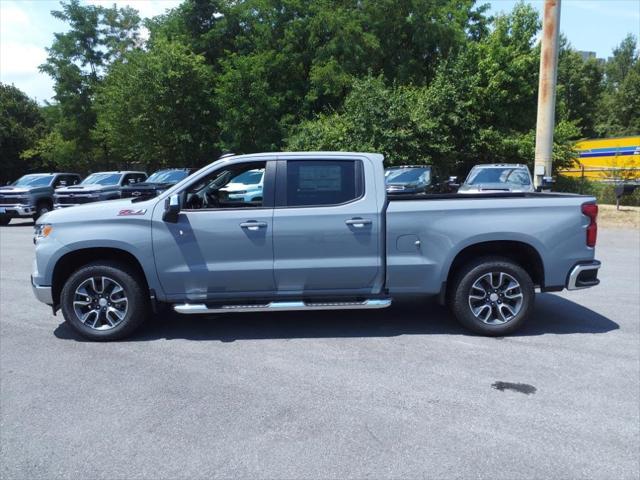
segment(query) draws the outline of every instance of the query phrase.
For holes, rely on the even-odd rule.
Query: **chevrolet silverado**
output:
[[[80,334],[95,341],[125,338],[162,305],[171,305],[176,312],[187,314],[303,310],[372,309],[388,307],[394,299],[409,296],[437,296],[463,325],[482,335],[505,335],[518,329],[532,312],[535,291],[573,290],[597,285],[600,263],[594,259],[597,208],[594,198],[570,194],[526,193],[387,195],[381,154],[330,152],[256,154],[225,157],[193,174],[153,199],[121,199],[50,212],[40,217],[35,228],[35,259],[31,281],[36,298],[62,312],[67,323]],[[258,199],[232,195],[224,188],[246,172],[264,170],[263,193]]]

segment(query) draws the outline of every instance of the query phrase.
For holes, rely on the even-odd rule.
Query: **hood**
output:
[[[103,191],[119,189],[120,187],[117,185],[100,185],[90,184],[88,185],[77,185],[59,188],[55,190],[55,193],[62,194],[80,193],[81,194],[94,193],[98,193]]]
[[[175,185],[175,182],[142,182],[132,185],[123,186],[123,190],[151,189],[166,188]]]
[[[0,194],[7,193],[9,193],[13,195],[17,195],[27,193],[29,193],[30,189],[24,187],[8,186],[2,186],[4,187],[0,187]]]
[[[503,183],[483,183],[485,184],[470,185],[464,184],[458,189],[458,193],[475,193],[508,192],[527,192],[532,190],[527,186],[519,186],[511,185]]]
[[[63,223],[107,222],[111,220],[124,219],[128,218],[141,219],[145,218],[150,219],[153,209],[157,201],[156,197],[147,201],[133,202],[131,198],[88,203],[76,206],[72,208],[53,210],[38,218],[37,224],[46,223],[58,224]],[[140,213],[133,215],[123,211],[134,211]]]

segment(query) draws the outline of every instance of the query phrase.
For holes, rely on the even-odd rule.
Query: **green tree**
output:
[[[216,0],[204,1],[188,0],[172,12],[149,23],[151,45],[160,37],[183,43],[204,56],[216,75],[216,96],[220,121],[221,145],[236,152],[280,148],[288,131],[318,113],[340,108],[354,81],[371,74],[399,84],[426,84],[434,77],[439,61],[455,56],[467,41],[482,38],[487,32],[487,22],[483,13],[486,7],[476,8],[474,0],[401,0],[248,0],[236,2]],[[256,115],[249,119],[248,110]]]
[[[562,36],[559,56],[557,86],[557,116],[559,120],[565,119],[573,121],[579,126],[583,137],[592,137],[596,135],[595,129],[597,122],[599,100],[603,91],[603,68],[596,59],[589,59],[585,61],[568,43]]]
[[[426,86],[398,85],[386,86],[383,76],[355,82],[354,87],[345,100],[343,108],[335,112],[322,114],[294,129],[288,139],[288,147],[304,149],[333,149],[372,150],[384,153],[388,163],[430,163],[438,165],[443,172],[465,174],[475,163],[508,162],[533,163],[539,50],[534,42],[540,23],[534,8],[520,3],[510,15],[497,17],[491,33],[477,42],[472,42],[454,58],[441,63],[432,81]],[[573,154],[570,143],[581,134],[574,122],[560,118],[555,137],[557,166],[571,162]]]
[[[0,83],[0,182],[4,183],[10,180],[14,180],[22,174],[38,165],[36,157],[30,161],[21,158],[22,152],[33,146],[44,130],[44,121],[37,103],[20,90],[14,86]]]
[[[98,90],[96,105],[98,120],[94,135],[105,147],[118,165],[130,165],[136,161],[149,169],[171,165],[196,166],[212,160],[217,154],[214,148],[217,137],[213,100],[213,76],[203,57],[189,51],[187,47],[175,42],[159,41],[148,51],[134,51],[126,53],[121,60],[113,64],[103,84]]]
[[[599,104],[599,121],[597,127],[598,133],[603,136],[616,136],[640,134],[640,52],[637,48],[637,41],[633,35],[628,35],[614,51],[612,58],[608,60],[605,69],[605,89]]]
[[[81,164],[89,164],[98,159],[107,164],[109,159],[104,157],[106,152],[95,145],[91,133],[96,121],[96,116],[93,106],[95,91],[110,64],[138,45],[140,19],[136,11],[128,7],[124,8],[83,5],[77,0],[61,1],[61,10],[51,12],[52,16],[68,24],[70,29],[64,33],[56,33],[53,43],[47,50],[48,56],[46,62],[39,69],[53,78],[55,95],[54,99],[59,107],[60,114],[49,136],[40,146],[39,150],[50,163],[67,162],[71,156]],[[59,143],[64,142],[64,155],[60,157],[61,151],[50,146]]]

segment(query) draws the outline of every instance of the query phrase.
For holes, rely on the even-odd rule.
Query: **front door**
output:
[[[166,294],[174,298],[183,298],[190,300],[248,297],[271,294],[275,289],[273,273],[273,208],[271,192],[273,188],[270,171],[274,162],[256,161],[223,166],[203,178],[197,179],[184,190],[183,205],[176,224],[162,221],[163,210],[159,204],[154,213],[153,232],[153,247],[160,282]],[[266,172],[264,194],[253,193],[244,197],[237,187],[231,195],[224,187],[248,171]]]

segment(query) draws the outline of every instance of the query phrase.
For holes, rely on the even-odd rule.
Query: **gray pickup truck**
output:
[[[187,314],[301,310],[371,309],[388,307],[394,299],[406,296],[436,296],[450,307],[457,320],[472,330],[485,335],[505,335],[519,328],[532,311],[535,288],[546,292],[597,286],[600,263],[594,259],[597,208],[594,198],[568,194],[514,193],[393,196],[386,194],[382,155],[366,153],[311,152],[254,154],[224,158],[204,168],[151,200],[122,199],[51,212],[38,219],[34,240],[36,257],[31,280],[36,298],[62,311],[68,324],[85,337],[99,341],[125,337],[162,305],[172,305],[176,312]],[[231,196],[224,187],[249,170],[265,169],[263,194],[260,200]]]
[[[122,188],[129,185],[134,185],[144,181],[147,177],[146,173],[142,172],[128,171],[111,171],[107,172],[99,172],[91,174],[78,185],[70,186],[56,190],[54,197],[54,209],[66,208],[83,204],[107,200],[111,200],[120,198]]]
[[[10,185],[0,187],[0,225],[7,225],[14,218],[26,218],[31,217],[35,219],[53,209],[53,199],[55,189],[78,184],[81,179],[80,175],[73,173],[36,173],[23,176]]]

